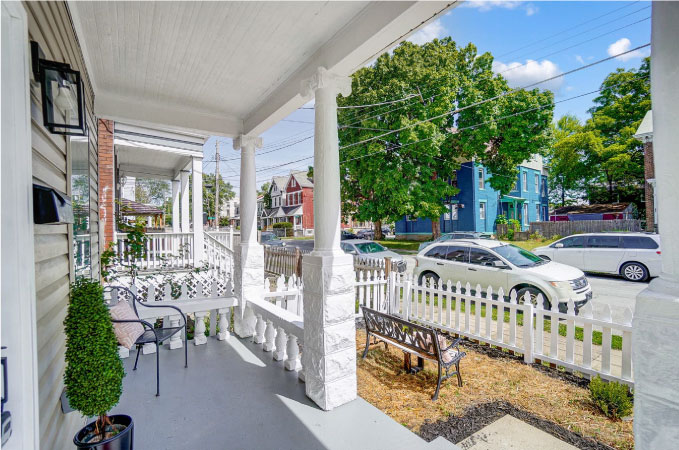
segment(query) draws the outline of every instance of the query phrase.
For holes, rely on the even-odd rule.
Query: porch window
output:
[[[541,221],[540,212],[540,204],[538,203],[535,204],[536,212],[536,221]]]
[[[522,187],[523,191],[528,191],[527,184],[528,175],[527,172],[523,172],[522,176],[523,176],[522,182],[523,180]]]
[[[484,202],[480,202],[479,204],[480,216],[479,216],[481,220],[485,220],[486,218],[486,203]]]
[[[485,188],[485,183],[484,170],[482,167],[478,169],[478,174],[479,182],[478,180],[479,185],[479,189],[482,190]]]

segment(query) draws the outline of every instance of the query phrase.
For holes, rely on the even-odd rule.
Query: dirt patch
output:
[[[425,369],[416,375],[407,374],[403,369],[403,353],[391,345],[386,351],[383,345],[372,346],[366,359],[361,359],[365,343],[365,331],[358,329],[357,334],[357,369],[359,395],[401,424],[418,433],[425,425],[448,421],[450,417],[463,417],[467,409],[490,403],[505,402],[512,407],[573,433],[618,449],[630,450],[634,447],[633,432],[633,422],[613,421],[602,415],[589,399],[589,391],[576,379],[568,380],[552,369],[524,364],[519,357],[504,354],[500,357],[488,355],[500,350],[463,342],[463,348],[467,355],[461,362],[461,371],[464,383],[463,387],[458,387],[455,378],[443,382],[438,402],[430,401],[436,385],[436,365],[425,361]],[[606,448],[602,447],[582,447],[587,448]]]
[[[551,435],[580,449],[587,450],[611,450],[610,446],[600,443],[541,418],[527,411],[517,408],[505,401],[497,401],[468,407],[461,416],[452,415],[445,419],[434,422],[426,421],[420,428],[420,435],[429,442],[439,436],[441,436],[454,443],[462,441],[493,422],[508,414],[546,432]]]

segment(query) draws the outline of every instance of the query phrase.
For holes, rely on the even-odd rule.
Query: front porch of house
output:
[[[189,348],[188,368],[184,368],[183,352],[160,348],[161,396],[155,397],[155,355],[141,355],[137,370],[133,372],[134,354],[125,360],[126,374],[121,401],[114,411],[133,416],[135,423],[135,444],[140,448],[174,449],[199,448],[317,449],[378,448],[417,448],[439,450],[457,448],[442,438],[428,443],[361,398],[330,412],[321,411],[305,394],[305,384],[298,379],[298,372],[285,370],[283,361],[274,360],[271,352],[263,352],[263,345],[254,343],[252,338],[241,339],[234,336],[223,342],[209,336],[206,344]]]

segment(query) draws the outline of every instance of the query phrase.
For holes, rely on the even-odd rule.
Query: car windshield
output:
[[[261,240],[264,241],[273,240],[276,238],[275,235],[271,234],[264,234],[264,232],[261,236]]]
[[[513,264],[519,267],[531,267],[547,263],[547,261],[534,254],[529,251],[516,246],[514,245],[508,244],[492,248],[495,252]]]
[[[386,251],[386,248],[379,244],[375,242],[368,242],[366,243],[361,243],[355,244],[356,248],[358,249],[359,253],[376,253]]]

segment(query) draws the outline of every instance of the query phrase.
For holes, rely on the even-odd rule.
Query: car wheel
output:
[[[526,292],[528,292],[530,296],[530,300],[534,307],[537,306],[537,298],[540,293],[543,297],[543,309],[547,310],[551,310],[551,304],[546,295],[542,291],[537,288],[533,287],[526,287],[519,290],[517,294],[517,301],[520,305],[525,303],[524,298]]]
[[[419,275],[419,283],[420,287],[425,285],[425,280],[429,279],[433,281],[437,286],[439,281],[439,277],[436,273],[430,272],[425,272]]]
[[[637,282],[646,281],[649,277],[647,268],[643,264],[634,262],[630,262],[622,265],[620,272],[623,277],[629,281]]]

